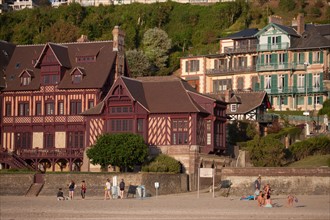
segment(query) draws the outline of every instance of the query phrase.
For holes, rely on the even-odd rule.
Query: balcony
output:
[[[287,43],[268,44],[260,44],[257,46],[257,50],[258,52],[263,51],[270,51],[285,50],[289,48],[289,43],[285,42]]]
[[[24,159],[37,158],[83,158],[84,149],[82,148],[76,148],[48,149],[39,149],[35,148],[37,149],[17,149],[16,154],[17,152],[17,155]]]
[[[265,114],[261,114],[257,116],[257,121],[260,123],[271,123],[278,119],[278,115],[274,114],[270,114],[264,113]]]
[[[297,63],[291,63],[285,62],[287,63],[271,63],[257,64],[256,70],[259,72],[266,71],[275,71],[280,70],[278,71],[285,70],[305,70],[306,68],[307,67],[303,64]]]
[[[320,93],[327,92],[326,90],[320,87],[308,87],[306,92],[306,88],[304,87],[290,86],[288,87],[279,87],[267,89],[261,89],[263,88],[257,89],[255,90],[258,91],[265,91],[269,94],[267,95],[276,95],[293,94],[306,94],[307,91],[307,94]]]
[[[207,69],[206,71],[206,75],[224,75],[230,73],[241,73],[246,72],[251,73],[249,72],[254,72],[256,71],[256,67],[254,66],[248,66],[250,67],[245,67],[227,68],[211,69]]]
[[[224,53],[230,54],[235,53],[250,53],[257,52],[257,44],[253,44],[255,45],[244,45],[237,47],[224,47]]]

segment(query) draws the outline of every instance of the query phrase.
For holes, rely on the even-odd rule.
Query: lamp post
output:
[[[309,65],[309,63],[308,62],[304,62],[305,72],[305,76],[306,78],[305,83],[306,81],[305,86],[305,111],[303,113],[304,116],[306,116],[305,126],[306,136],[310,135],[309,126],[308,121],[307,123],[308,119],[307,121],[309,115],[308,106],[308,81],[307,68]]]

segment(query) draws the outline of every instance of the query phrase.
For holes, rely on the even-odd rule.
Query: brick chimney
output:
[[[269,21],[269,23],[275,23],[280,25],[284,24],[283,23],[282,17],[274,15],[272,15],[268,17]]]
[[[81,37],[77,39],[77,42],[81,42],[79,43],[84,42],[88,42],[89,40],[87,36],[85,35],[81,35]]]
[[[300,36],[301,35],[305,32],[305,28],[304,15],[303,13],[299,13],[297,17],[297,32]]]
[[[115,26],[112,32],[113,36],[113,51],[124,52],[124,46],[125,32],[122,30],[121,30],[119,26]]]

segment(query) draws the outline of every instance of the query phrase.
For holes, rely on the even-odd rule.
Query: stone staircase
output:
[[[43,183],[33,183],[28,190],[25,195],[25,196],[30,197],[34,197],[38,196],[44,185]]]
[[[0,151],[0,163],[2,163],[7,164],[10,168],[23,169],[35,170],[32,166],[28,164],[21,158],[16,154],[12,152],[8,152]]]

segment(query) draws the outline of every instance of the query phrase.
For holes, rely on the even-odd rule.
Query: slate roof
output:
[[[173,76],[149,77],[139,77],[134,79],[123,76],[121,76],[116,80],[122,80],[125,87],[134,100],[141,104],[149,113],[161,114],[162,113],[186,113],[190,112],[199,113],[214,114],[206,110],[194,100],[193,95],[198,95],[211,102],[219,102],[219,100],[199,93],[185,81],[177,77]],[[101,104],[83,113],[83,115],[101,114],[101,111],[96,107],[105,106]],[[110,94],[101,102],[105,102]],[[112,86],[116,86],[116,82],[115,84]]]
[[[3,41],[0,40],[0,89],[5,87],[5,82],[4,78],[5,74],[5,69],[6,69],[9,62],[16,47],[16,45]]]
[[[304,49],[311,48],[309,49],[315,48],[326,47],[330,47],[330,24],[326,25],[319,26],[319,25],[308,24],[306,25],[305,26],[305,31],[300,38],[293,39],[292,42],[290,49],[294,50],[295,49]]]
[[[257,33],[256,34],[255,36],[259,36],[260,35],[264,32],[269,29],[269,27],[273,26],[281,30],[291,36],[296,37],[300,37],[299,35],[293,27],[286,26],[274,23],[270,23],[267,25],[261,30]]]
[[[42,52],[49,48],[53,51],[58,61],[62,66],[63,69],[65,69],[62,80],[58,84],[58,89],[84,89],[93,88],[98,89],[102,88],[108,79],[118,53],[113,51],[113,41],[100,41],[98,42],[93,42],[69,43],[59,44],[49,43],[41,45],[31,45],[17,46],[8,65],[6,72],[7,76],[7,88],[3,91],[39,90],[40,86],[40,70],[38,61],[43,57]],[[19,74],[25,69],[33,70],[34,77],[29,85],[21,86],[20,83]],[[76,67],[85,72],[81,83],[76,84],[72,83],[72,77],[70,74]],[[76,56],[94,56],[97,55],[96,62],[77,62]]]
[[[254,38],[255,36],[259,31],[257,28],[252,28],[250,29],[245,29],[243,30],[230,35],[224,38],[220,38],[223,39],[239,39],[250,38]]]
[[[245,114],[259,107],[263,102],[267,94],[265,91],[246,91],[240,92],[242,91],[235,91],[234,93],[233,91],[229,100],[228,104],[238,104],[237,106],[237,110],[234,112],[231,111],[231,108],[227,108],[226,114],[230,115]],[[215,94],[212,96],[214,96],[218,99],[225,99],[224,94]]]

